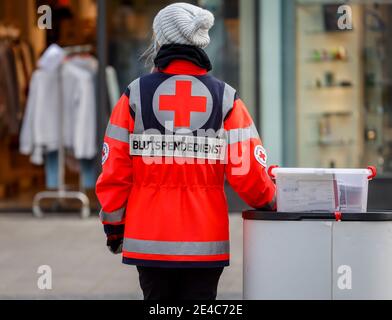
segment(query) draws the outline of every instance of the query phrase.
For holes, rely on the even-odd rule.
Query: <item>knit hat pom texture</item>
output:
[[[214,15],[209,11],[187,3],[174,3],[161,10],[154,19],[153,28],[155,34],[156,40],[160,46],[167,44],[179,44],[192,45],[204,49],[210,42],[210,38],[208,34],[209,29],[214,25]]]

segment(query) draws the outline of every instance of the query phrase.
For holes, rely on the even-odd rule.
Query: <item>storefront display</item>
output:
[[[37,45],[39,45],[39,41],[34,42],[33,31],[29,32],[29,21],[28,17],[32,10],[32,6],[27,5],[24,10],[20,10],[26,2],[16,1],[12,3],[8,2],[1,2],[0,7],[0,147],[2,151],[2,155],[0,158],[0,201],[1,199],[0,207],[5,206],[4,200],[19,196],[23,193],[28,193],[32,186],[39,184],[43,177],[42,170],[36,168],[29,164],[27,159],[20,155],[18,151],[18,139],[22,118],[25,111],[25,107],[29,84],[32,73],[35,67]],[[19,19],[17,18],[19,9]]]
[[[109,63],[115,67],[119,77],[120,87],[124,89],[130,82],[138,77],[142,74],[150,71],[151,66],[145,66],[141,57],[143,53],[149,45],[152,37],[151,24],[156,13],[161,8],[176,1],[168,0],[152,1],[141,0],[137,1],[128,0],[124,1],[111,1],[107,5],[108,14],[107,16],[110,36],[108,45]],[[240,49],[239,28],[239,0],[201,0],[199,1],[187,1],[196,5],[202,6],[211,11],[215,17],[215,23],[210,33],[210,36],[212,40],[206,51],[210,58],[213,66],[212,74],[221,79],[229,83],[234,87],[239,88],[239,53]]]
[[[381,176],[392,171],[392,155],[390,143],[392,123],[389,110],[392,104],[391,85],[392,71],[389,59],[391,55],[392,17],[392,2],[377,3],[373,1],[361,1],[351,4],[352,28],[342,30],[337,26],[339,2],[298,0],[296,8],[297,28],[297,84],[298,166],[343,167],[359,167],[371,164],[376,166]]]
[[[48,47],[53,43],[67,49],[87,45],[91,47],[90,60],[97,54],[97,44],[103,35],[97,29],[97,20],[99,1],[91,0],[37,0],[31,1],[19,0],[11,1],[0,1],[0,59],[8,61],[0,66],[0,74],[6,73],[7,77],[1,75],[0,90],[7,91],[8,95],[2,95],[0,102],[0,131],[3,156],[0,160],[2,169],[0,175],[0,210],[29,210],[35,195],[44,189],[55,190],[61,182],[58,173],[63,169],[59,166],[57,122],[50,121],[50,115],[56,117],[56,89],[57,79],[45,83],[32,79],[33,71],[38,68],[37,62]],[[108,115],[118,99],[120,94],[131,81],[143,74],[150,72],[152,66],[146,66],[140,57],[150,44],[152,20],[158,10],[174,1],[114,0],[106,3],[104,12],[107,22],[108,42],[106,48],[109,60],[100,62],[107,65],[105,86],[107,90],[108,104],[104,113]],[[215,25],[210,36],[213,40],[206,50],[213,64],[213,74],[235,87],[240,88],[239,64],[240,40],[240,23],[239,10],[240,0],[201,0],[190,2],[204,7],[212,11],[216,18]],[[70,146],[64,159],[66,183],[66,190],[87,189],[94,210],[96,206],[94,188],[96,175],[99,170],[99,162],[90,156],[82,158],[70,149],[75,149],[67,134],[65,144]],[[37,23],[39,16],[38,8],[43,5],[51,7],[52,29],[40,29]],[[87,86],[78,86],[76,81],[68,79],[68,83],[77,85],[67,97],[77,105],[74,95],[80,98],[79,90]],[[86,57],[83,53],[79,60],[74,62],[78,57],[67,58],[67,65],[73,64],[82,71]],[[88,87],[103,90],[102,84],[94,75]],[[54,100],[50,105],[37,101],[37,94],[39,90],[47,93],[39,97],[45,101]],[[89,141],[88,147],[82,145],[82,152],[91,149],[98,150],[99,146]],[[49,148],[42,146],[39,136],[46,135],[44,142],[53,146]],[[69,118],[64,125],[78,124]],[[52,205],[55,209],[66,203],[62,202]],[[89,100],[93,100],[95,93],[91,93]],[[41,109],[41,115],[36,114],[37,109]],[[51,127],[52,133],[44,128]],[[6,55],[12,51],[12,58]],[[95,123],[95,117],[88,118]],[[97,128],[99,132],[105,129]]]
[[[363,40],[364,50],[363,54],[364,58],[364,94],[365,98],[364,105],[364,126],[365,148],[365,161],[376,163],[381,173],[392,173],[392,67],[390,59],[392,55],[392,3],[383,3],[381,4],[370,4],[364,5],[364,38]]]
[[[46,82],[33,76],[38,66],[37,62],[43,52],[50,44],[55,43],[68,48],[77,45],[89,45],[92,54],[95,50],[96,36],[96,0],[74,0],[32,1],[17,0],[0,2],[0,57],[1,61],[0,72],[0,120],[0,145],[2,149],[0,180],[0,211],[31,209],[34,195],[43,190],[57,188],[59,183],[57,178],[58,164],[56,160],[58,144],[55,133],[58,127],[56,112],[58,106],[56,92],[57,77]],[[96,81],[90,76],[88,99],[83,99],[79,91],[88,87],[70,79],[69,75],[65,75],[69,84],[75,84],[75,89],[68,86],[72,93],[66,96],[75,106],[77,102],[90,101],[94,106],[89,121],[92,134],[87,146],[81,146],[83,151],[93,150],[88,157],[80,157],[80,164],[71,153],[65,159],[67,188],[76,189],[88,189],[94,208],[94,190],[97,168],[95,157],[98,148],[96,140],[94,127],[96,120],[95,101]],[[79,58],[75,57],[67,62],[74,65],[75,72],[83,77],[82,72],[87,72],[90,67],[96,70],[98,66],[96,59],[92,55],[90,61],[85,55]],[[52,29],[40,29],[37,23],[38,9],[43,4],[51,7]],[[23,153],[37,155],[36,151],[42,147],[41,161],[32,161],[38,165],[33,165]],[[72,125],[77,125],[70,111],[67,120],[68,132],[72,131]],[[41,141],[48,141],[52,146],[51,153],[45,151]],[[37,107],[42,111],[45,106],[47,110],[39,117],[35,111]],[[68,135],[71,140],[65,143],[72,144],[78,140]],[[82,109],[73,107],[69,111]],[[58,208],[59,203],[54,203],[54,207]],[[46,130],[50,126],[53,132]],[[34,149],[30,150],[30,141]]]
[[[261,29],[268,28],[261,22],[260,6],[249,0],[194,0],[189,2],[206,8],[215,14],[215,23],[210,34],[212,40],[206,51],[213,65],[212,74],[238,89],[238,93],[245,102],[272,155],[281,145],[284,149],[282,158],[277,157],[278,164],[302,167],[316,167],[357,168],[372,165],[377,167],[380,179],[386,178],[392,171],[392,99],[391,88],[392,70],[389,58],[392,52],[392,1],[377,2],[366,0],[350,3],[352,18],[352,29],[341,30],[337,24],[339,1],[297,0],[289,5],[282,0],[281,9],[295,17],[292,22],[292,51],[280,50],[283,74],[292,67],[292,77],[276,80],[275,86],[284,81],[283,91],[289,88],[291,93],[283,99],[282,115],[275,119],[277,130],[266,125],[267,111],[281,106],[276,96],[272,104],[260,97],[267,97],[263,83],[270,81],[270,75],[264,75],[266,56],[271,52],[260,46],[268,45],[260,40]],[[100,59],[103,66],[111,66],[106,71],[106,81],[98,77],[97,88],[107,87],[108,102],[100,116],[98,132],[104,132],[108,116],[118,97],[135,78],[151,71],[151,66],[145,65],[141,56],[148,47],[152,38],[151,21],[159,9],[175,1],[171,0],[150,1],[142,0],[112,0],[105,3],[93,0],[36,0],[32,1],[18,0],[0,1],[0,60],[4,61],[9,43],[13,44],[12,73],[4,70],[10,66],[9,59],[0,65],[0,90],[13,87],[10,78],[1,76],[5,72],[9,75],[14,74],[18,88],[0,96],[0,144],[4,152],[0,161],[3,169],[0,173],[0,199],[17,199],[21,195],[25,200],[25,207],[30,207],[32,198],[36,192],[45,188],[45,182],[53,186],[56,182],[53,174],[45,179],[49,171],[43,166],[31,166],[29,158],[20,155],[18,140],[27,100],[31,75],[37,61],[46,48],[54,42],[63,47],[86,45],[92,46],[92,55],[98,57],[98,52],[105,51]],[[40,30],[37,25],[37,8],[44,3],[52,8],[54,30]],[[71,174],[79,166],[71,165],[68,160],[68,169],[71,173],[69,184],[79,187],[79,174]],[[98,9],[103,7],[103,22],[101,30],[97,29]],[[286,34],[285,21],[268,27],[275,28],[281,23],[282,32]],[[107,42],[102,40],[106,28]],[[90,177],[87,185],[92,186]],[[288,101],[289,107],[283,106]],[[7,105],[3,100],[7,97]]]
[[[363,142],[361,122],[363,101],[362,78],[361,42],[362,30],[361,26],[362,8],[358,5],[352,5],[354,30],[331,30],[330,21],[326,21],[330,9],[328,5],[313,4],[297,5],[297,83],[298,145],[299,149],[298,158],[298,166],[327,167],[358,167],[362,164]]]

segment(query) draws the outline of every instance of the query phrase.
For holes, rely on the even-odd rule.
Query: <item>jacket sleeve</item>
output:
[[[129,135],[133,132],[134,126],[134,120],[131,113],[129,97],[129,90],[122,96],[113,110],[109,122],[104,139],[104,144],[102,154],[102,172],[97,181],[96,188],[96,193],[102,208],[100,215],[100,219],[105,226],[120,225],[124,224],[127,201],[132,188],[132,161],[129,149]]]
[[[248,205],[255,208],[261,208],[271,210],[275,210],[276,186],[267,174],[267,155],[252,119],[248,112],[246,107],[240,99],[235,98],[233,106],[226,117],[224,123],[224,127],[226,134],[228,143],[227,152],[227,163],[225,169],[226,178],[231,186]]]

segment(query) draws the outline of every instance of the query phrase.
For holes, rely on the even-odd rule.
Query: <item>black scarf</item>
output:
[[[201,49],[194,46],[178,44],[172,44],[168,45],[163,45],[160,49],[154,61],[155,65],[158,69],[163,69],[167,67],[173,60],[186,60],[191,62],[198,66],[207,70],[208,71],[212,70],[212,66],[208,56],[207,55],[204,50]]]

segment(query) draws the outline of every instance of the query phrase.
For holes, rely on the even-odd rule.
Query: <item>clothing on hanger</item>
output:
[[[58,150],[59,142],[59,120],[60,104],[63,109],[62,113],[64,146],[71,149],[77,159],[93,159],[97,153],[96,138],[96,105],[94,76],[93,72],[80,67],[71,60],[63,63],[62,67],[54,70],[39,69],[34,72],[30,86],[30,91],[20,139],[20,150],[22,154],[31,155],[31,161],[36,164],[44,164],[44,153]]]
[[[0,136],[7,133],[16,134],[18,131],[19,124],[18,119],[18,114],[20,110],[20,105],[19,86],[17,74],[17,69],[13,50],[9,41],[0,41],[0,121],[3,133],[0,130]]]

